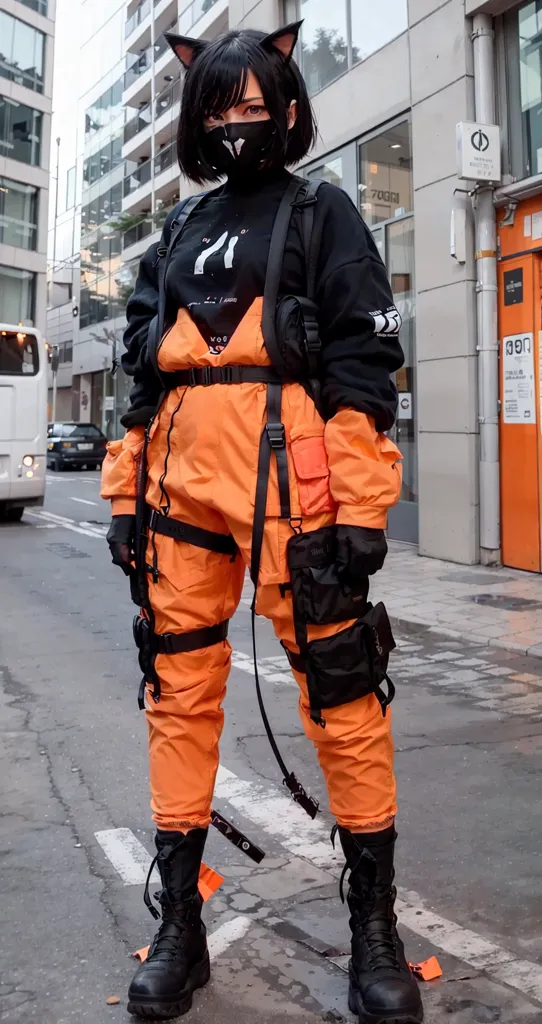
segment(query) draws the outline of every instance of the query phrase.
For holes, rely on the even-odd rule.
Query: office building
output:
[[[44,332],[46,327],[46,278],[49,169],[55,16],[55,0],[0,0],[0,321],[38,326]]]

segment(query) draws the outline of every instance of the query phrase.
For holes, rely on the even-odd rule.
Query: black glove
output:
[[[388,550],[384,530],[350,525],[336,525],[337,546],[336,567],[340,580],[347,585],[355,588],[360,580],[375,573],[382,568]]]
[[[111,524],[106,537],[112,556],[112,562],[122,568],[126,576],[130,575],[131,565],[134,559],[134,548],[136,516],[123,514],[112,517]]]

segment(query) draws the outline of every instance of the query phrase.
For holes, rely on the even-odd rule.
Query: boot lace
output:
[[[157,853],[151,864],[147,876],[144,893],[144,902],[154,919],[158,921],[162,917],[162,922],[150,946],[147,961],[154,959],[168,960],[177,958],[180,940],[189,926],[185,913],[180,914],[177,909],[177,905],[172,902],[166,888],[153,894],[154,900],[160,904],[162,909],[162,916],[153,904],[150,893],[150,880],[159,856]]]

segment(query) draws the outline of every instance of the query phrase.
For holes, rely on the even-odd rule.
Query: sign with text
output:
[[[500,130],[499,126],[473,122],[460,122],[457,126],[457,140],[458,174],[461,179],[467,180],[500,183],[501,179],[501,153]]]
[[[503,416],[505,424],[532,424],[536,423],[535,400],[535,389],[533,343],[533,333],[528,333],[503,337]]]

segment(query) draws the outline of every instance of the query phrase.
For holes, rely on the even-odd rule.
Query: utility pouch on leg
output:
[[[368,579],[360,579],[358,587],[354,590],[342,584],[336,572],[336,531],[334,525],[305,533],[296,534],[288,541],[287,556],[290,575],[296,623],[323,625],[356,618],[365,611],[369,586]]]

